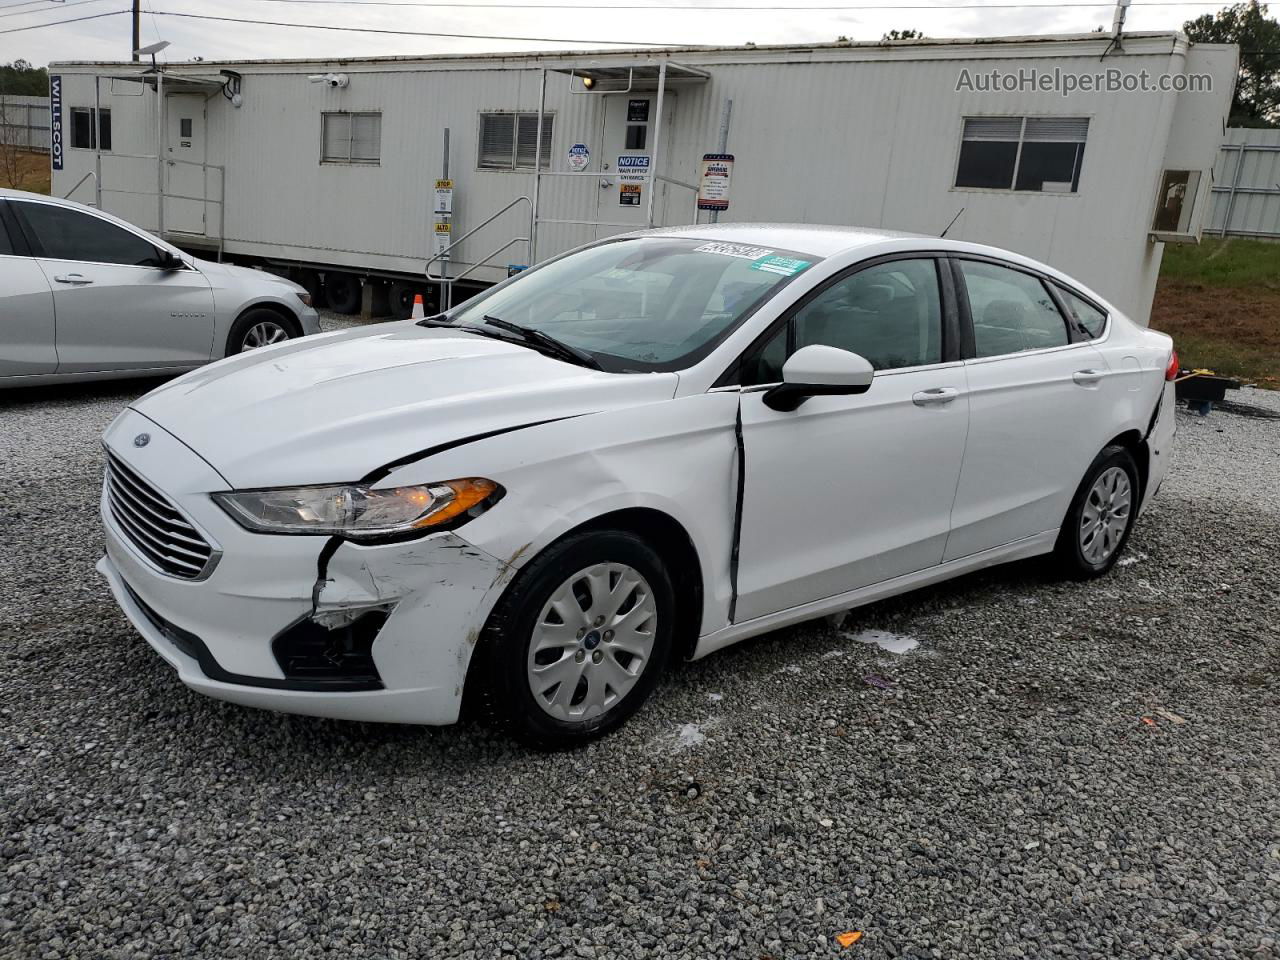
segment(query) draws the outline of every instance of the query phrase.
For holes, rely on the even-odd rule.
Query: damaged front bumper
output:
[[[131,411],[117,420],[105,438],[108,448],[161,491],[201,530],[215,540],[222,556],[206,579],[185,581],[156,570],[112,516],[104,493],[102,508],[107,553],[97,565],[129,620],[188,686],[207,695],[250,706],[349,720],[444,724],[457,720],[469,660],[488,613],[508,578],[509,566],[449,532],[397,544],[361,545],[318,537],[260,535],[240,529],[207,496],[228,486],[211,467],[151,421]],[[141,451],[124,441],[146,431],[152,439]]]

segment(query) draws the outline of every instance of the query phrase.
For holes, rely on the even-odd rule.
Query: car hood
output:
[[[305,288],[291,280],[271,272],[225,263],[220,263],[191,257],[195,266],[210,282],[216,288],[234,286],[238,287],[248,284],[258,288],[265,287],[279,287],[283,292],[294,293],[306,293]]]
[[[554,359],[519,345],[439,328],[422,328],[412,322],[381,325],[375,333],[360,329],[308,337],[229,358],[176,378],[131,405],[194,450],[236,488],[355,481],[390,462],[426,448],[480,434],[560,418],[670,399],[679,380],[675,374],[618,374],[595,371]]]

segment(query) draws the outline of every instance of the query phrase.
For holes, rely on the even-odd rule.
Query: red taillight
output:
[[[1172,381],[1176,379],[1180,370],[1179,359],[1175,349],[1173,350],[1165,372],[1165,381]]]

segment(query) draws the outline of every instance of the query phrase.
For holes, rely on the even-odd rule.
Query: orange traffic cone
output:
[[[419,293],[415,295],[411,315],[411,319],[423,319],[425,316],[424,303],[422,295]]]

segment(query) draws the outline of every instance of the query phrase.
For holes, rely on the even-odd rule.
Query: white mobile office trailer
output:
[[[1164,242],[1198,240],[1237,66],[1236,47],[1192,44],[1181,34],[1165,33],[600,52],[311,61],[191,62],[147,70],[138,64],[66,63],[52,65],[53,193],[92,202],[194,250],[288,270],[309,285],[323,281],[332,306],[349,311],[390,289],[397,307],[408,303],[415,287],[438,293],[425,274],[484,283],[584,242],[631,229],[708,219],[848,224],[939,234],[994,244],[1037,257],[1082,279],[1142,323],[1148,316]],[[706,154],[732,155],[727,211],[696,210]],[[450,242],[447,261],[428,262]]]

